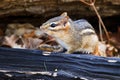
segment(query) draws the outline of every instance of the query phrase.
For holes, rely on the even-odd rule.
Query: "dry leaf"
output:
[[[17,36],[13,35],[9,36],[11,37],[5,36],[5,41],[4,39],[3,45],[6,45],[11,47],[12,48],[25,48],[21,45],[19,45],[15,42],[19,39]]]
[[[111,57],[119,55],[118,54],[117,55],[118,51],[115,47],[110,44],[107,44],[107,46],[106,53],[108,57]]]
[[[35,31],[31,31],[30,33],[24,33],[23,36],[24,38],[35,37]]]
[[[8,24],[5,34],[8,36],[10,36],[14,34],[14,35],[21,36],[25,33],[28,33],[36,29],[35,28],[33,25],[32,25],[28,23],[22,24],[16,23],[12,23],[14,24]]]
[[[40,39],[36,38],[23,38],[25,39],[21,39],[23,40],[23,46],[24,44],[25,48],[30,49],[37,49],[40,44],[40,43],[44,42]]]

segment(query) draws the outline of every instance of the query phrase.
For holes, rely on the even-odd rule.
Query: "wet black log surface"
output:
[[[0,48],[0,80],[39,80],[94,80],[92,79],[99,80],[120,80],[120,58],[107,58],[94,56],[90,55],[82,54],[71,54],[57,53],[53,53],[50,55],[43,55],[43,53],[42,51],[34,50],[14,49],[4,48]]]

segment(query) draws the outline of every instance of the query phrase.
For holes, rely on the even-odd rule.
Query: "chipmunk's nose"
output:
[[[40,26],[40,30],[45,30],[44,26]]]

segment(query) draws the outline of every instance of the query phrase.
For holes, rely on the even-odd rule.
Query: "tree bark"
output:
[[[83,16],[94,16],[95,14],[93,10],[88,6],[82,3],[78,0],[1,0],[0,3],[0,16],[6,16],[10,15],[14,16],[25,15],[40,15],[46,17],[48,17],[60,14],[65,11],[69,13],[70,15]],[[96,0],[96,3],[95,4],[97,8],[100,13],[101,16],[108,16],[119,15],[120,13],[120,0]]]

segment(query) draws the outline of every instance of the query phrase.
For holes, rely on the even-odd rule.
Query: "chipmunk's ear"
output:
[[[68,17],[67,12],[65,12],[60,15],[63,16],[63,20],[62,18],[61,23],[63,23],[65,26],[69,19],[69,15]]]
[[[66,17],[67,16],[67,12],[65,12],[61,14],[61,16]]]
[[[65,12],[61,14],[62,17],[63,15],[64,19],[68,20],[69,19],[69,15],[68,17],[67,12]]]
[[[61,21],[61,23],[65,26],[69,20],[69,16],[65,16]]]

